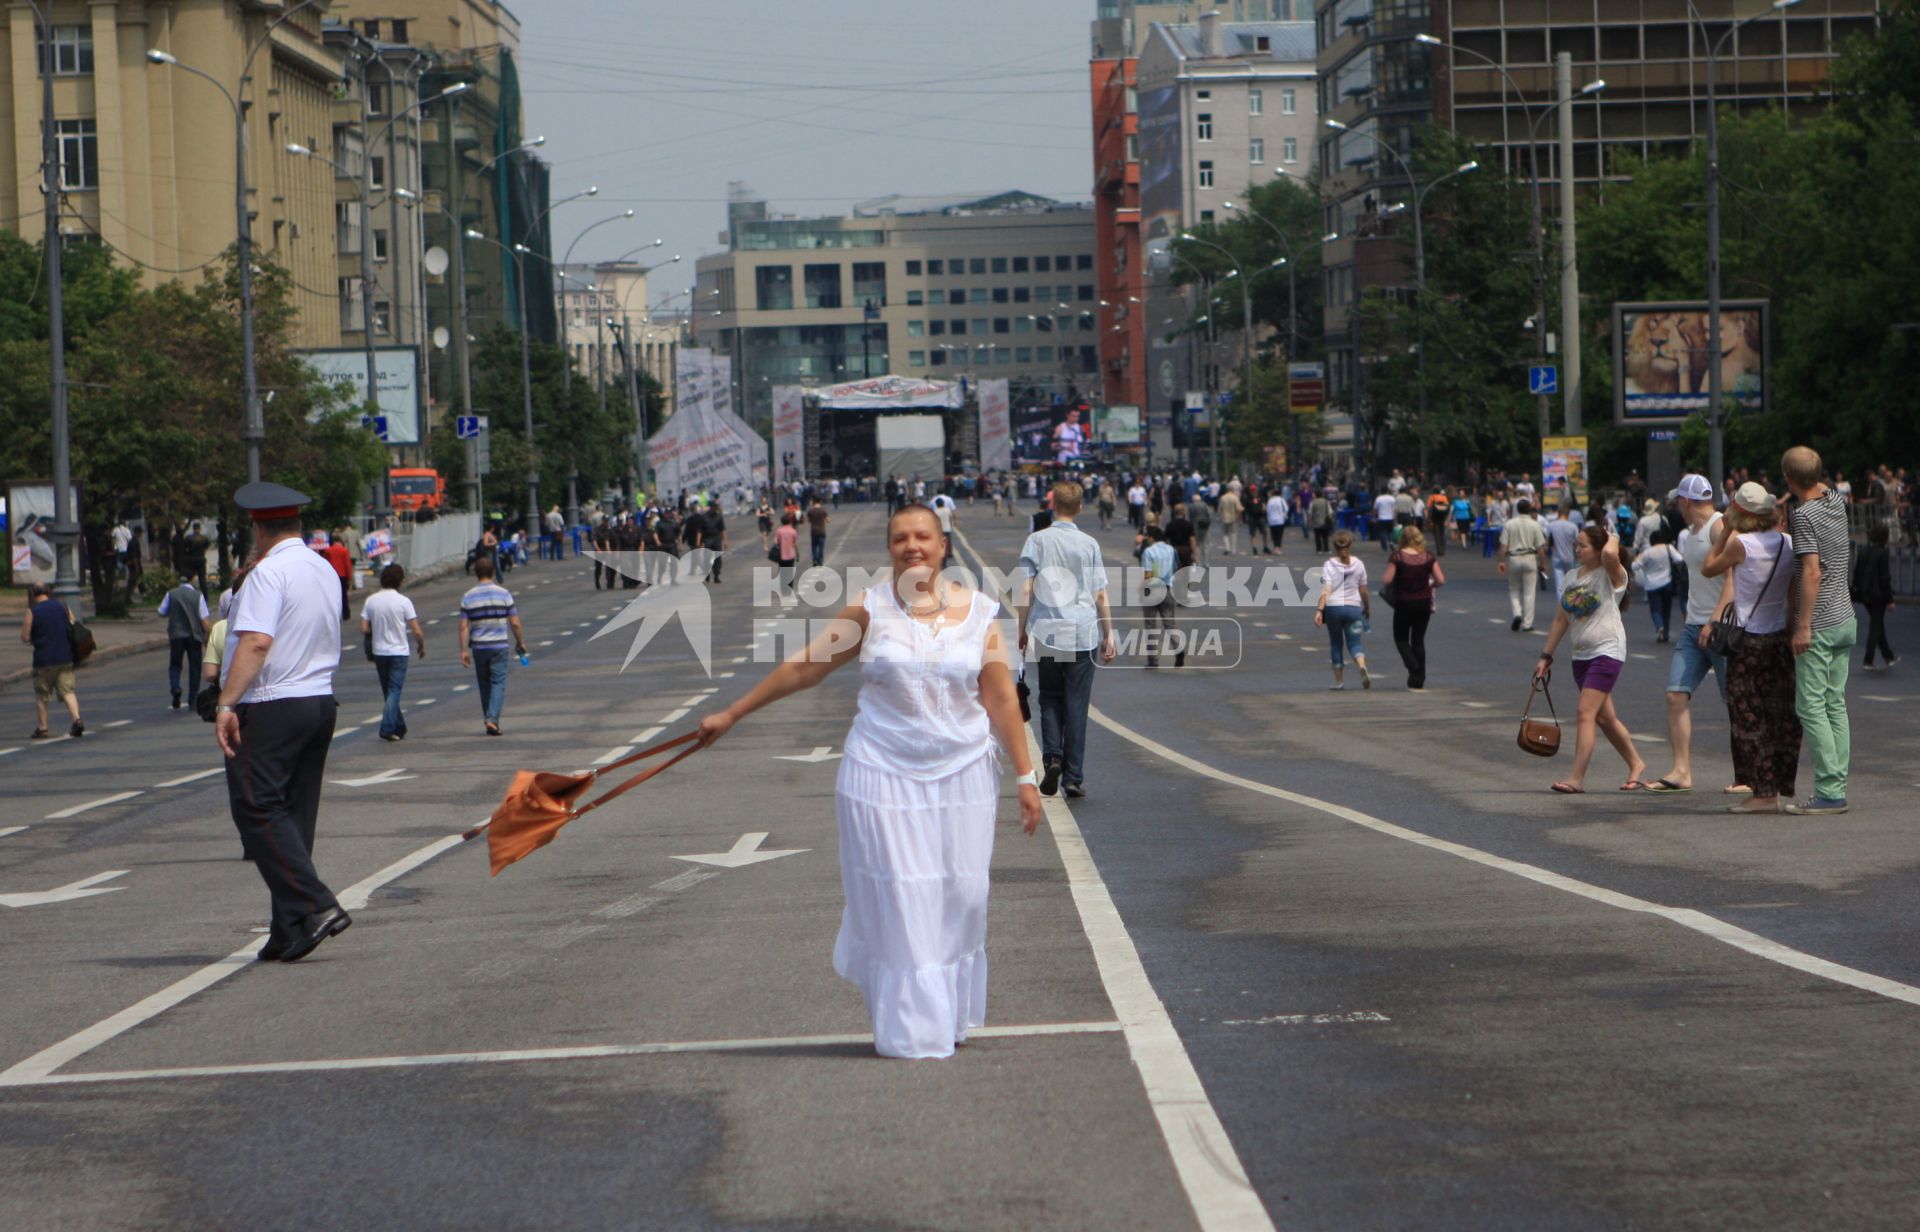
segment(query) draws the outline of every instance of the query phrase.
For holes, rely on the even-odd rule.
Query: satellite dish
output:
[[[423,255],[423,266],[430,275],[437,276],[445,273],[450,263],[449,255],[445,250],[437,246],[432,246]]]
[[[432,342],[436,349],[445,350],[449,344],[451,336],[449,330],[443,326],[433,328],[432,335]]]

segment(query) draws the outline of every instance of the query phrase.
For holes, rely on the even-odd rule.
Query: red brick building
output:
[[[1144,304],[1146,278],[1140,237],[1140,192],[1134,58],[1095,58],[1090,62],[1094,163],[1095,264],[1099,300],[1099,354],[1104,404],[1147,406],[1147,354]]]

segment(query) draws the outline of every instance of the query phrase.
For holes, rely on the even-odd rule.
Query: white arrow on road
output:
[[[826,761],[840,758],[842,754],[833,752],[830,746],[816,746],[810,754],[800,755],[776,755],[777,759],[788,760],[805,763],[821,763]]]
[[[403,768],[390,768],[371,776],[357,779],[331,780],[335,784],[352,787],[362,787],[400,781],[417,777],[401,773]]]
[[[0,894],[0,905],[12,908],[26,908],[105,894],[128,888],[122,885],[102,888],[91,888],[101,883],[127,874],[127,870],[118,870],[95,875],[48,891],[10,894]]]
[[[728,852],[678,856],[674,859],[725,868],[737,868],[796,854],[801,854],[810,849],[797,849],[762,851],[757,848],[769,837],[767,833],[749,833],[742,836]]]

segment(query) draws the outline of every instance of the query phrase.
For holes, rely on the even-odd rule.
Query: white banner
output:
[[[1012,458],[1009,383],[1006,379],[982,380],[978,385],[979,433],[982,470],[986,472],[1003,471],[1011,468]]]
[[[821,408],[831,410],[850,410],[888,408],[959,408],[963,401],[959,384],[928,379],[890,375],[828,387],[820,393]]]
[[[716,492],[753,484],[755,461],[764,462],[764,442],[731,415],[716,411],[714,358],[709,350],[688,348],[680,351],[676,382],[676,412],[648,442],[650,460],[656,472],[656,485],[662,496],[673,497],[683,489],[692,492],[708,487]]]
[[[796,386],[777,386],[772,389],[773,409],[774,457],[776,472],[782,481],[804,472],[806,461],[804,454],[804,388]]]

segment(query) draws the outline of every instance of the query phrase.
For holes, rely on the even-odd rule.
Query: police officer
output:
[[[255,482],[238,490],[234,503],[250,514],[258,542],[254,560],[229,614],[219,700],[215,708],[216,735],[224,755],[230,810],[245,850],[272,895],[270,936],[258,955],[261,960],[298,961],[327,938],[346,929],[352,921],[315,870],[311,856],[325,764],[337,718],[332,679],[339,662],[338,577],[326,560],[303,543],[299,510],[310,498],[283,485]]]

